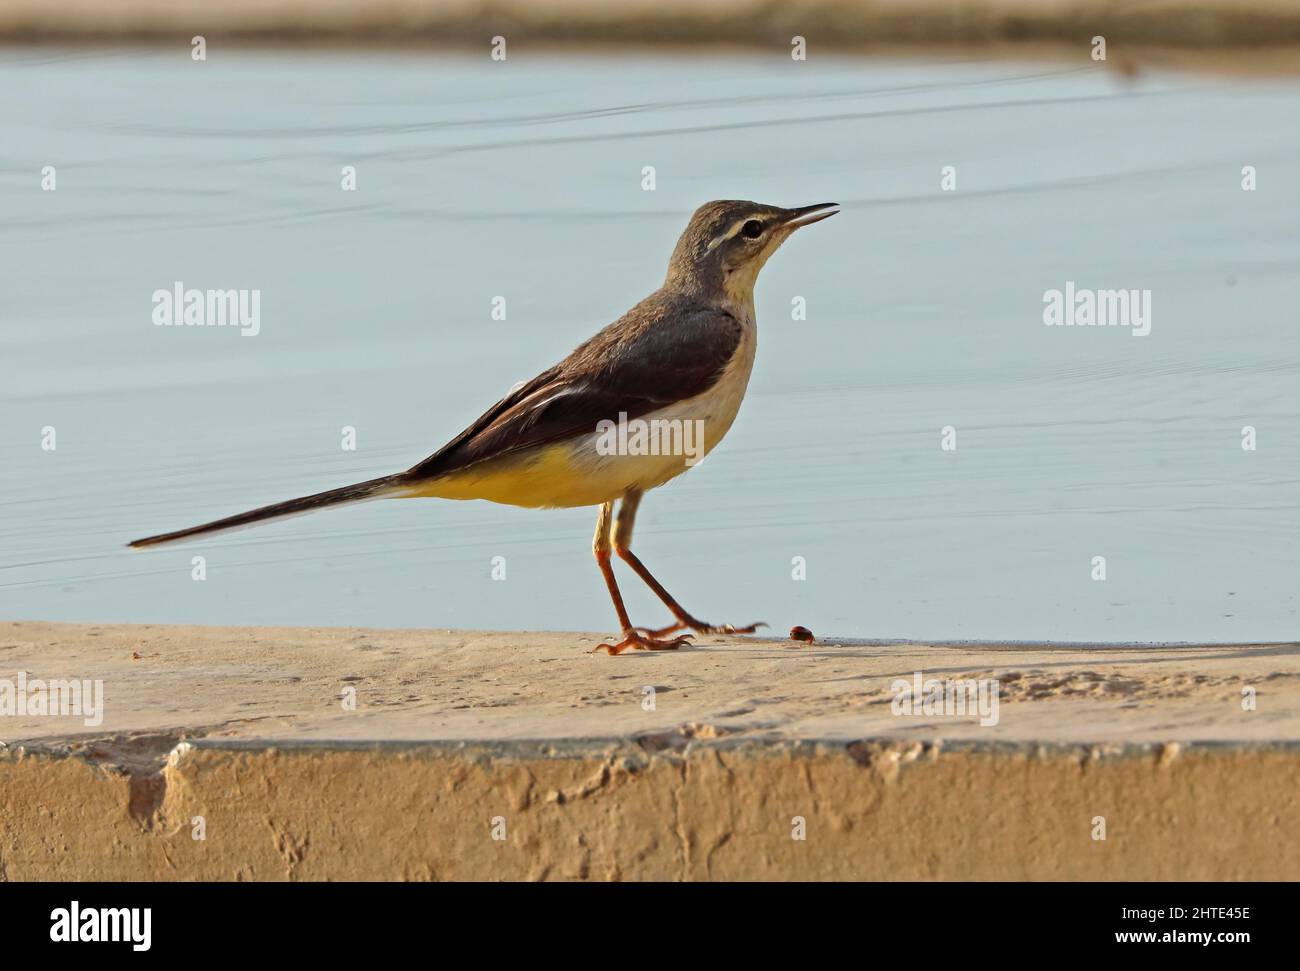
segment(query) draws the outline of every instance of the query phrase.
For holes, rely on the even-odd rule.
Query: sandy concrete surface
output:
[[[89,730],[80,718],[8,717],[0,721],[0,739],[55,742],[83,735],[154,733],[223,739],[476,740],[631,738],[648,733],[681,732],[699,738],[970,740],[1038,743],[1300,742],[1300,648],[1298,644],[1076,648],[1063,646],[879,644],[825,639],[810,645],[781,640],[705,637],[679,652],[631,652],[614,658],[586,653],[605,635],[402,630],[219,628],[0,622],[0,678],[22,670],[34,677],[103,680],[106,706],[102,725]],[[926,678],[996,678],[999,683],[999,723],[985,727],[977,719],[893,714],[891,683],[921,671]],[[1242,710],[1242,689],[1250,687],[1258,698],[1254,710]],[[355,710],[341,707],[346,689],[355,690]],[[644,706],[647,687],[655,688],[653,711]]]
[[[73,625],[33,622],[0,624],[0,680],[73,678],[104,682],[103,724],[87,727],[84,716],[0,715],[0,879],[1296,879],[1300,865],[1300,645],[1067,647],[1036,645],[932,645],[705,638],[688,651],[607,656],[587,654],[597,635]],[[997,724],[980,725],[980,715],[895,714],[893,681],[923,679],[993,679],[1000,686]]]

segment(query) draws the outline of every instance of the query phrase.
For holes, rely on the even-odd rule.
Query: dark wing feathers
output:
[[[513,390],[443,448],[400,477],[407,482],[438,476],[516,451],[572,437],[582,432],[594,432],[602,419],[617,421],[621,411],[633,419],[708,390],[720,376],[742,340],[743,327],[733,315],[721,310],[684,306],[680,299],[657,293],[583,344],[559,364]]]

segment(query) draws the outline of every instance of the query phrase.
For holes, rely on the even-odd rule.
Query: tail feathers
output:
[[[133,548],[149,547],[240,528],[260,522],[309,512],[325,507],[377,498],[398,492],[403,475],[388,476],[266,506],[194,527],[135,540],[128,544]]]

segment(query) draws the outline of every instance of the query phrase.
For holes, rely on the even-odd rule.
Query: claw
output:
[[[635,628],[637,632],[652,638],[662,637],[687,627],[699,634],[706,635],[743,635],[755,633],[760,627],[770,627],[766,622],[757,622],[741,627],[737,627],[729,624],[721,625],[711,625],[705,622],[693,620],[681,622],[659,629]]]
[[[610,656],[616,656],[630,647],[637,649],[656,650],[675,650],[690,644],[693,636],[689,634],[679,636],[670,640],[662,640],[654,636],[648,636],[642,628],[625,630],[623,640],[616,644],[600,643],[589,653],[596,653],[603,650]]]

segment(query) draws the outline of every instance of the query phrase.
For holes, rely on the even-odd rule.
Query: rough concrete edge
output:
[[[400,739],[386,740],[270,738],[248,739],[215,739],[192,735],[187,731],[113,735],[0,743],[0,762],[28,757],[79,759],[94,764],[153,764],[160,768],[193,752],[286,753],[346,752],[425,756],[440,758],[456,755],[503,760],[565,759],[608,756],[611,752],[673,757],[703,751],[748,754],[773,754],[812,757],[841,752],[852,757],[867,751],[923,751],[938,754],[1077,759],[1170,757],[1179,754],[1227,754],[1262,751],[1300,753],[1300,740],[1247,741],[1206,739],[1181,742],[1089,742],[1009,741],[970,739],[915,739],[887,737],[789,739],[781,736],[752,736],[737,738],[697,738],[674,729],[626,736],[598,736],[555,739]]]
[[[789,739],[778,737],[697,739],[672,730],[633,736],[560,739],[475,740],[434,740],[212,739],[167,733],[107,736],[7,744],[0,741],[0,767],[30,759],[80,763],[91,771],[127,781],[127,813],[144,832],[159,832],[171,777],[188,760],[203,754],[235,756],[245,754],[310,756],[329,753],[381,754],[398,758],[445,759],[459,758],[477,764],[515,764],[541,760],[589,759],[636,775],[659,762],[678,763],[709,756],[800,759],[846,757],[889,783],[905,768],[954,757],[990,758],[1010,762],[1068,761],[1085,768],[1141,758],[1162,768],[1186,758],[1268,753],[1300,753],[1300,741],[1245,742],[1208,740],[1183,743],[1072,743],[878,738],[846,739]]]

